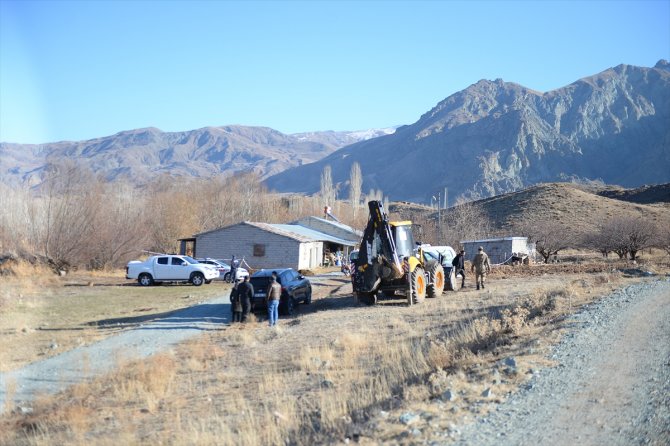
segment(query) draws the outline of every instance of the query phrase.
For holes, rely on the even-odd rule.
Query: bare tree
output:
[[[595,249],[607,256],[607,252],[615,252],[621,260],[628,257],[632,260],[635,260],[639,251],[654,245],[657,238],[658,229],[651,221],[638,217],[621,216],[612,218],[600,225],[593,231],[585,236],[584,244],[591,249]]]
[[[151,198],[148,202],[147,210],[151,216],[150,226],[152,239],[149,250],[168,253],[177,252],[178,238],[187,237],[197,233],[201,226],[199,210],[202,203],[198,188],[194,187],[186,180],[165,175],[155,181],[147,192]]]
[[[94,236],[95,229],[93,225],[100,206],[99,191],[99,186],[90,171],[68,161],[50,165],[42,186],[45,221],[44,235],[42,242],[42,248],[44,255],[53,260],[59,268],[78,264],[85,263],[88,245],[87,240]]]
[[[625,226],[629,229],[627,230],[628,238],[628,249],[630,257],[630,260],[636,260],[638,252],[653,246],[657,235],[658,229],[654,223],[648,220],[640,218],[631,218]]]
[[[376,200],[377,201],[383,201],[384,197],[383,195],[383,191],[380,189],[370,189],[368,193],[365,197],[365,201],[366,203],[370,201]]]
[[[321,184],[320,195],[326,206],[332,206],[335,200],[336,196],[334,186],[333,188],[332,171],[330,165],[326,165],[323,170],[321,177]]]
[[[146,247],[149,240],[150,228],[153,221],[145,211],[145,207],[148,197],[129,185],[109,183],[104,185],[104,195],[100,197],[103,204],[95,219],[95,236],[88,240],[90,247],[90,253],[89,266],[96,269],[119,266],[130,258],[140,249]]]
[[[607,258],[610,252],[614,252],[615,246],[612,236],[606,231],[602,224],[598,226],[598,227],[582,235],[581,244],[583,247],[597,251],[601,253],[603,257]]]
[[[662,249],[670,256],[670,228],[666,227],[666,228],[660,230],[656,242],[656,246]]]
[[[443,239],[448,244],[456,248],[460,246],[460,242],[464,240],[472,240],[485,238],[490,236],[493,230],[491,220],[481,206],[473,202],[466,202],[461,200],[457,205],[447,210],[443,214],[441,222],[442,227],[437,229],[437,239]]]
[[[350,192],[349,196],[352,208],[353,216],[354,220],[356,218],[357,210],[359,206],[362,193],[362,174],[360,166],[358,162],[354,162],[352,165],[350,175]]]
[[[576,236],[561,223],[557,219],[545,218],[538,220],[532,218],[528,218],[519,225],[522,234],[528,237],[529,242],[534,243],[536,251],[543,257],[544,263],[548,263],[551,256],[557,255],[559,251],[564,250],[574,245]]]
[[[27,186],[11,186],[0,183],[0,225],[0,253],[11,252],[18,252],[24,249],[31,250],[39,239],[38,227],[40,223],[40,216],[38,212],[37,201]]]

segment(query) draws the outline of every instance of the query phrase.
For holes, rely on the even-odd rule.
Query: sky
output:
[[[0,0],[0,142],[37,143],[86,140],[136,128],[155,127],[168,132],[234,124],[271,127],[284,133],[331,130],[358,130],[411,124],[445,98],[483,79],[501,79],[540,91],[550,91],[622,63],[652,68],[660,58],[670,60],[670,0],[644,1],[342,1],[117,1]]]

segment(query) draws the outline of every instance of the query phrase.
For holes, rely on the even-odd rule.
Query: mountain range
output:
[[[369,138],[392,133],[394,128],[346,132],[328,131],[292,134],[288,135],[266,127],[232,126],[210,127],[185,132],[164,132],[156,128],[147,128],[120,132],[115,135],[77,142],[62,142],[43,144],[24,144],[0,143],[0,180],[7,183],[39,184],[48,165],[56,160],[73,159],[109,180],[124,180],[136,184],[142,184],[161,174],[166,173],[179,176],[207,177],[254,171],[264,178],[296,166],[317,161],[341,147]]]
[[[364,190],[380,189],[393,200],[427,202],[446,188],[449,197],[481,198],[514,191],[537,183],[576,180],[594,180],[630,187],[670,181],[670,63],[661,59],[654,68],[620,65],[553,91],[542,93],[511,82],[482,80],[443,100],[413,124],[398,128],[394,134],[356,143],[332,153],[318,162],[293,168],[269,178],[266,183],[274,190],[313,193],[319,189],[321,172],[326,165],[331,165],[333,179],[339,188],[340,196],[346,197],[351,165],[356,161],[361,166]]]
[[[328,164],[340,198],[347,198],[350,169],[355,161],[361,166],[364,192],[378,188],[391,199],[426,203],[446,189],[448,197],[482,198],[510,192],[538,183],[576,180],[580,182],[597,181],[629,187],[670,182],[670,63],[661,59],[654,68],[619,65],[561,88],[542,93],[511,82],[482,80],[446,98],[412,124],[396,128],[367,130],[355,132],[314,132],[288,135],[266,127],[229,126],[211,127],[181,132],[163,132],[155,128],[131,130],[92,140],[34,145],[0,143],[0,181],[7,183],[39,184],[48,165],[56,160],[72,159],[109,179],[142,184],[163,173],[179,176],[208,177],[253,171],[258,173],[270,189],[282,192],[314,193],[319,191],[321,173]]]

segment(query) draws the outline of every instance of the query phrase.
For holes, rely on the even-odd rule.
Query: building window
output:
[[[265,244],[254,244],[253,247],[253,256],[256,257],[264,257],[265,255]]]

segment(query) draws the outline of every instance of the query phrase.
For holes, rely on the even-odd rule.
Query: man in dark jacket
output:
[[[253,285],[250,283],[248,275],[244,277],[244,281],[238,285],[238,297],[242,304],[243,312],[241,321],[246,322],[250,311],[251,305],[251,301],[253,297],[254,293]]]
[[[235,283],[232,288],[229,296],[231,305],[231,322],[240,322],[241,318],[242,310],[240,301],[239,296],[239,283]]]
[[[462,278],[462,283],[461,287],[464,288],[465,286],[465,270],[464,265],[465,257],[464,259],[465,252],[462,248],[459,253],[452,261],[452,265],[454,268],[454,276],[461,274]]]

